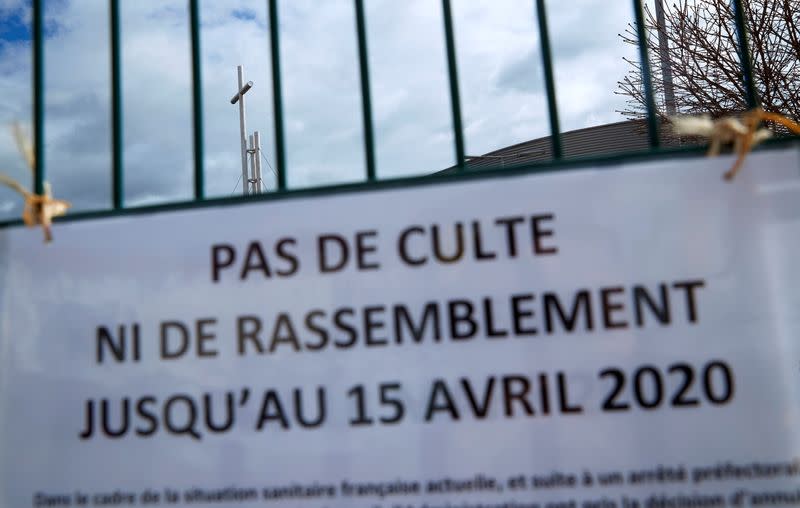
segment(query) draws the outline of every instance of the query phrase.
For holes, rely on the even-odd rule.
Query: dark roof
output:
[[[561,134],[564,157],[580,157],[643,150],[649,148],[647,125],[645,120],[629,120],[565,132]],[[552,159],[551,136],[526,141],[478,156],[467,157],[467,166],[471,168],[482,168],[512,166]],[[668,140],[662,136],[662,144],[668,144]]]

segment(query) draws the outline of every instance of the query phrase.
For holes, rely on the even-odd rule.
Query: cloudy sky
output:
[[[364,171],[359,75],[353,6],[351,0],[284,0],[279,2],[289,179],[292,188],[362,180]],[[127,0],[122,2],[123,79],[126,204],[131,205],[188,199],[192,191],[192,131],[188,13],[186,0]],[[379,178],[429,173],[452,165],[454,161],[441,3],[434,0],[366,0],[374,117]],[[99,0],[47,0],[46,5],[46,172],[57,196],[72,201],[78,211],[110,207],[110,130],[107,2]],[[453,0],[453,7],[467,154],[476,155],[549,134],[534,4],[532,0]],[[205,0],[201,3],[207,185],[209,196],[232,195],[240,173],[238,108],[228,102],[236,90],[236,66],[243,63],[247,79],[256,83],[247,96],[248,130],[262,132],[266,158],[274,167],[268,26],[265,0]],[[570,130],[620,120],[621,99],[614,94],[616,83],[628,69],[622,57],[636,54],[617,37],[633,16],[628,0],[575,0],[549,3],[562,130]],[[17,119],[30,131],[30,49],[27,0],[0,0],[0,170],[27,183],[28,178],[7,126]],[[0,188],[0,219],[20,216],[21,200],[6,188]]]

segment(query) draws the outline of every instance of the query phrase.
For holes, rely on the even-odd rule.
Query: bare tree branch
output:
[[[747,110],[732,8],[729,0],[675,0],[664,7],[664,26],[661,33],[666,36],[668,49],[666,56],[659,49],[659,26],[651,8],[645,7],[645,24],[653,85],[659,117],[666,119],[666,110],[663,79],[661,73],[663,56],[672,75],[676,111],[681,114],[708,114],[715,118]],[[744,2],[755,85],[765,111],[780,113],[795,120],[800,120],[800,0],[748,0]],[[646,103],[640,62],[625,59],[632,68],[618,83],[617,94],[627,96],[626,107],[618,112],[629,118],[636,119],[646,117]],[[630,23],[619,37],[625,44],[638,45],[636,27]]]

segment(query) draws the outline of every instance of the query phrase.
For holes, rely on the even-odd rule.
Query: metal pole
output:
[[[552,57],[547,20],[546,7],[543,0],[537,0],[536,3],[542,59],[547,98],[551,135],[551,148],[554,159],[561,159],[563,155],[563,149],[559,121],[558,110],[554,80]]]
[[[124,208],[123,154],[122,107],[121,69],[120,56],[121,51],[119,11],[119,0],[110,0],[109,7],[110,31],[111,103],[112,139],[112,204],[114,209],[118,210]]]
[[[263,192],[263,185],[261,165],[261,142],[260,135],[259,131],[254,131],[254,153],[256,173],[255,177],[256,179],[255,192],[259,194]]]
[[[448,75],[449,79],[455,151],[456,166],[459,171],[464,170],[466,165],[464,154],[465,153],[458,81],[455,40],[451,11],[451,7],[450,0],[442,0],[442,5],[448,68]]]
[[[734,19],[738,41],[738,46],[744,90],[748,108],[754,108],[758,106],[760,102],[757,90],[755,86],[754,77],[748,42],[747,25],[745,9],[741,0],[733,0]]]
[[[364,12],[363,0],[355,0],[355,8],[361,80],[362,108],[366,167],[368,180],[373,182],[376,178],[376,169],[374,143],[374,135],[369,74],[367,41],[366,24]]]
[[[34,163],[35,167],[34,178],[34,193],[38,195],[44,195],[45,167],[45,152],[44,148],[45,142],[44,136],[45,128],[44,122],[45,118],[44,103],[44,23],[44,0],[32,0],[32,37],[33,67],[32,71],[33,97]]]
[[[237,68],[239,89],[235,95],[231,98],[230,103],[233,104],[239,103],[240,123],[240,137],[242,165],[242,172],[241,176],[243,191],[243,195],[248,195],[248,173],[247,158],[248,154],[246,128],[245,114],[244,95],[253,87],[253,81],[243,83],[243,66],[239,65]]]
[[[242,189],[245,196],[249,194],[247,159],[247,148],[245,106],[245,94],[241,92],[244,86],[243,71],[243,65],[237,66],[239,97],[238,96],[239,107],[240,125],[241,145],[242,169]]]
[[[642,4],[642,0],[633,0],[634,15],[635,15],[642,80],[645,95],[646,105],[649,143],[651,148],[656,148],[660,146],[660,141],[658,121],[651,75],[651,70],[646,39],[646,31]]]
[[[257,180],[256,176],[255,159],[255,148],[254,135],[248,135],[248,153],[250,158],[249,161],[249,170],[248,185],[250,194],[255,194],[256,184]]]
[[[661,65],[662,81],[664,87],[665,107],[668,116],[675,116],[676,112],[676,106],[672,70],[671,58],[669,52],[669,47],[663,2],[663,0],[657,0],[655,4],[659,36],[659,57]]]
[[[201,64],[200,25],[199,0],[190,0],[190,26],[192,69],[193,111],[193,124],[194,178],[194,200],[203,200],[205,196],[204,154],[203,115],[202,92]]]
[[[279,31],[278,9],[277,0],[270,0],[268,5],[270,24],[270,41],[273,88],[273,102],[275,149],[278,191],[287,190],[287,172],[283,120],[283,107],[280,58]]]

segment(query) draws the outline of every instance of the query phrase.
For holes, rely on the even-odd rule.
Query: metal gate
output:
[[[360,190],[389,185],[421,185],[454,178],[472,178],[493,171],[552,171],[568,167],[632,159],[667,157],[699,153],[700,147],[661,147],[659,141],[659,127],[647,48],[643,42],[646,36],[642,0],[631,1],[639,41],[638,50],[647,108],[647,127],[650,150],[616,154],[612,156],[565,159],[560,128],[547,14],[544,0],[536,0],[543,75],[546,89],[552,161],[513,165],[485,164],[479,169],[467,169],[466,165],[454,31],[450,0],[442,0],[443,30],[446,46],[455,163],[452,170],[433,175],[379,180],[377,176],[365,10],[363,0],[354,0],[359,63],[364,155],[366,172],[363,181],[355,184],[322,186],[309,189],[288,189],[287,174],[291,169],[287,164],[284,128],[285,120],[283,102],[278,0],[268,0],[274,127],[274,152],[276,161],[277,191],[245,199],[267,200],[296,195],[321,194],[346,190]],[[201,12],[199,0],[189,0],[193,112],[193,200],[129,208],[124,201],[124,175],[122,129],[123,108],[121,75],[120,0],[109,0],[109,23],[111,66],[110,91],[112,120],[111,209],[72,213],[58,220],[75,220],[201,206],[216,206],[238,201],[243,198],[206,198],[205,187],[204,133],[200,26]],[[45,126],[44,53],[44,0],[32,0],[32,79],[34,152],[36,168],[32,189],[35,194],[42,195],[47,174],[44,153]],[[742,86],[747,104],[752,108],[759,104],[748,47],[742,0],[732,0],[740,58]],[[20,220],[0,221],[0,227],[21,224]]]

